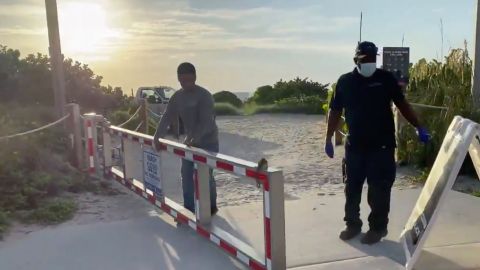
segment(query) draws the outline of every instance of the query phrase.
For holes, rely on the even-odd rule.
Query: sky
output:
[[[57,0],[59,17],[62,51],[65,56],[89,65],[95,73],[104,77],[103,83],[122,87],[126,93],[141,86],[166,85],[177,88],[176,67],[182,62],[189,61],[197,67],[198,83],[213,92],[225,90],[239,92],[251,92],[261,85],[271,85],[281,79],[288,80],[298,76],[325,83],[335,82],[340,75],[353,69],[352,57],[359,38],[359,16],[363,10],[363,40],[373,41],[379,46],[401,46],[404,35],[404,45],[410,47],[412,63],[422,58],[439,59],[451,48],[464,47],[465,39],[471,49],[473,44],[475,15],[475,4],[473,0],[361,0],[142,0]],[[0,0],[0,44],[20,50],[23,56],[32,53],[48,53],[48,40],[44,0]],[[443,20],[443,51],[440,21]]]

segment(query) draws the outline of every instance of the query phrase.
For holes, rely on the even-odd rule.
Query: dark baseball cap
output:
[[[363,41],[363,42],[358,43],[355,53],[355,58],[357,58],[361,59],[368,56],[377,56],[378,54],[378,49],[374,43],[372,42],[367,41]]]

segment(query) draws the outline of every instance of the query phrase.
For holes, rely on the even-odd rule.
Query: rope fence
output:
[[[128,120],[123,123],[119,125],[118,126],[118,127],[122,127],[128,123],[136,117],[140,111],[141,107],[140,105],[136,111]]]
[[[138,131],[143,124],[143,120],[142,123],[141,121],[137,127],[136,127],[135,131]]]
[[[59,124],[71,116],[68,114],[59,119],[54,122],[50,123],[46,125],[32,130],[20,133],[0,137],[0,141],[3,140],[5,140],[13,138],[27,135],[38,132],[43,130],[54,126]]]
[[[432,109],[436,109],[444,111],[444,110],[448,110],[448,107],[438,106],[424,104],[414,103],[409,103],[414,107],[423,108]],[[343,132],[340,128],[336,131],[339,133],[344,137],[347,137],[347,133]],[[344,116],[340,117],[342,118],[343,122],[345,122],[345,118]]]
[[[150,119],[148,119],[148,123],[149,127],[150,128],[154,130],[156,130],[157,126],[157,124],[154,120]]]
[[[416,103],[410,103],[412,106],[417,107],[424,108],[437,109],[444,110],[448,110],[448,107],[438,106],[429,105]]]
[[[152,116],[155,118],[157,118],[159,121],[162,117],[162,115],[160,115],[154,112],[150,109],[147,109],[148,111],[151,115]]]

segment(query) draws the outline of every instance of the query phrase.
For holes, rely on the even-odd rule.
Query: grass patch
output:
[[[420,170],[420,174],[418,176],[412,177],[412,182],[415,184],[424,184],[428,178],[428,177],[430,173],[430,169],[426,168],[424,168]]]
[[[263,114],[289,113],[294,114],[324,114],[324,102],[318,98],[312,97],[310,98],[301,99],[293,98],[285,99],[278,101],[274,104],[270,104],[262,105],[251,102],[244,105],[243,110],[246,115]]]
[[[215,112],[217,116],[237,115],[242,115],[243,113],[244,112],[240,109],[236,107],[231,104],[227,103],[215,103]]]
[[[244,112],[246,115],[250,115],[268,113],[277,113],[278,111],[278,109],[276,109],[276,105],[273,104],[269,105],[260,105],[253,103],[246,103],[244,107]]]
[[[308,97],[304,98],[291,98],[279,100],[273,104],[258,104],[254,102],[246,102],[243,107],[239,108],[227,103],[215,103],[215,111],[217,116],[236,115],[273,114],[286,113],[295,114],[325,114],[325,101],[317,97]]]
[[[476,190],[478,191],[474,191],[473,190],[472,195],[476,197],[480,197],[480,190]]]
[[[20,220],[26,223],[35,223],[47,225],[56,224],[61,223],[68,220],[72,218],[77,208],[74,201],[70,199],[54,199],[46,202],[38,208],[24,213],[23,214]]]
[[[90,192],[96,195],[102,195],[113,196],[122,193],[112,187],[112,183],[106,180],[97,179],[87,176],[78,177],[73,180],[72,181],[66,190],[69,192],[77,194],[77,193]]]
[[[117,195],[121,193],[113,188],[110,181],[103,180],[94,178],[87,176],[81,178],[77,178],[68,186],[67,191],[73,193],[77,193],[90,192],[97,195]]]
[[[83,176],[85,177],[76,178],[71,182],[67,189],[68,192],[75,193],[90,192],[95,193],[95,194],[99,192],[99,186],[98,182],[99,182],[88,176]]]

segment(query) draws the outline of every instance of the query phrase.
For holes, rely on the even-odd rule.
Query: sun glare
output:
[[[67,56],[86,58],[105,58],[109,52],[106,48],[110,47],[112,38],[118,37],[118,33],[109,27],[107,23],[107,14],[101,5],[94,3],[89,3],[76,2],[59,5],[59,20],[60,34],[63,50]]]

